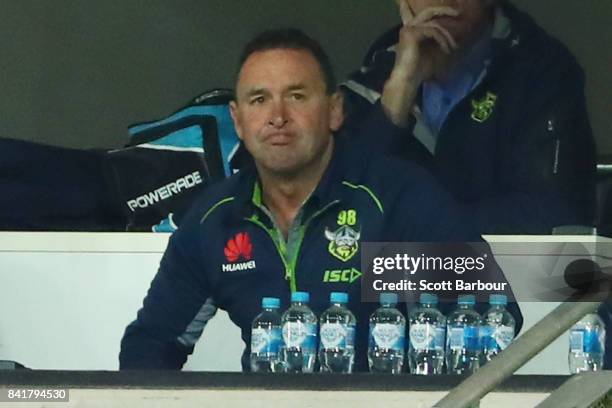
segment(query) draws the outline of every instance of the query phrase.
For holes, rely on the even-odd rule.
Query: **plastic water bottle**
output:
[[[569,356],[568,356],[570,372],[573,374],[585,371],[597,371],[601,370],[604,359],[605,347],[605,327],[603,322],[597,314],[587,314],[570,329],[569,350]]]
[[[354,342],[355,336],[356,318],[346,307],[348,300],[348,294],[341,292],[331,292],[330,299],[331,306],[320,315],[320,340],[319,359],[321,372],[346,373],[351,373],[354,361]]]
[[[507,298],[505,295],[497,294],[492,294],[489,298],[490,309],[483,315],[483,323],[480,330],[481,343],[484,361],[489,361],[507,347],[513,341],[515,334],[515,320],[511,314],[506,310]]]
[[[316,358],[317,336],[317,320],[315,315],[308,306],[309,296],[308,292],[293,292],[291,298],[292,305],[283,314],[281,319],[282,325],[282,333],[283,343],[280,349],[280,361],[281,367],[279,371],[288,372],[298,372],[309,373],[313,372]]]
[[[404,359],[406,321],[403,315],[396,307],[398,300],[397,294],[391,293],[381,293],[380,300],[381,307],[376,310],[371,316],[369,320],[369,334],[368,357],[369,368],[371,372],[384,373],[400,374],[402,370]]]
[[[251,339],[251,354],[250,358],[251,370],[254,372],[275,372],[278,367],[278,353],[282,342],[281,327],[281,318],[278,312],[280,306],[280,302],[279,298],[265,297],[262,300],[262,311],[254,320],[252,324]]]
[[[426,375],[443,374],[445,351],[446,319],[444,315],[437,309],[438,299],[435,294],[422,293],[420,296],[420,306],[412,310],[409,315],[409,367],[412,374]]]
[[[480,367],[481,351],[479,335],[479,331],[481,324],[481,318],[478,312],[474,311],[475,299],[474,295],[460,295],[458,298],[458,308],[449,315],[447,319],[446,359],[447,367],[447,373],[452,374],[471,374]]]

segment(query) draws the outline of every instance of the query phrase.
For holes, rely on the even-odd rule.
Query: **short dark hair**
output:
[[[278,49],[305,50],[311,53],[318,63],[323,74],[328,94],[335,92],[337,88],[336,80],[330,60],[328,56],[318,41],[310,37],[298,29],[292,28],[282,28],[269,30],[262,32],[246,44],[242,52],[239,60],[238,75],[245,62],[253,53],[258,52]]]

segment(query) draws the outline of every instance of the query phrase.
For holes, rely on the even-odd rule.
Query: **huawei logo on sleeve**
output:
[[[228,240],[225,246],[224,251],[225,258],[230,263],[223,264],[221,269],[225,272],[229,272],[255,269],[256,265],[253,259],[253,246],[249,234],[245,232],[236,234],[233,238]]]

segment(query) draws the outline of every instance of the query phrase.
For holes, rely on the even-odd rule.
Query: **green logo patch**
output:
[[[348,269],[326,270],[323,278],[323,282],[328,283],[344,282],[351,284],[357,280],[362,276],[362,273],[354,268]]]
[[[481,123],[487,120],[492,114],[497,100],[497,96],[491,92],[487,92],[486,96],[480,101],[472,100],[473,111],[470,117],[477,122]]]
[[[343,225],[333,232],[326,228],[325,231],[325,236],[330,242],[328,246],[328,250],[330,254],[344,262],[348,261],[350,259],[358,252],[359,244],[360,232],[355,230],[347,225]]]

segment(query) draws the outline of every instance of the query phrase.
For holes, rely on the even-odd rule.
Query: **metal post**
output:
[[[595,299],[601,300],[601,295],[590,295],[583,298],[592,302],[571,302],[561,304],[521,336],[511,343],[509,347],[465,380],[437,403],[433,408],[467,408],[487,394],[534,356],[567,330],[585,315],[596,311],[601,302],[594,302]]]

